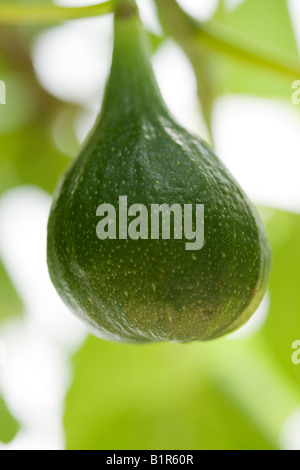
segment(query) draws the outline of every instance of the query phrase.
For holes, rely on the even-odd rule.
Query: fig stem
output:
[[[138,10],[137,5],[135,0],[114,0],[115,6],[115,11],[116,17],[118,17],[122,19],[126,19],[131,17],[134,16],[138,16]]]
[[[132,120],[134,116],[137,123],[147,115],[147,120],[156,119],[160,116],[168,114],[166,108],[161,96],[151,65],[151,56],[146,34],[139,16],[139,12],[135,0],[115,0],[114,43],[114,49],[110,77],[107,84],[102,107],[100,125],[101,129],[107,128],[111,129],[115,127],[119,121],[125,118]]]

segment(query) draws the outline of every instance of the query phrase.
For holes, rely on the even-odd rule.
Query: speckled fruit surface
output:
[[[56,191],[48,225],[48,262],[51,278],[59,294],[72,311],[83,320],[94,334],[102,338],[127,342],[184,341],[213,339],[234,330],[245,323],[257,308],[265,292],[270,266],[270,251],[264,229],[255,209],[235,180],[206,143],[188,133],[173,121],[163,102],[153,75],[141,26],[135,11],[129,8],[126,14],[120,10],[115,19],[115,42],[112,66],[101,113],[93,130],[80,154],[63,177]],[[139,203],[149,207],[153,204],[205,204],[205,246],[199,251],[186,251],[185,246],[186,240],[117,239],[98,240],[96,233],[97,219],[96,212],[99,204],[108,203],[118,208],[119,196],[128,196],[128,205]]]

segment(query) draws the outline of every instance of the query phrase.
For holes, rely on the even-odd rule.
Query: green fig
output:
[[[270,251],[264,228],[255,209],[241,188],[207,144],[180,127],[170,115],[161,97],[152,69],[145,35],[133,0],[118,0],[115,14],[115,38],[112,64],[101,113],[79,156],[71,165],[61,180],[55,194],[48,225],[48,263],[51,279],[59,294],[72,311],[86,323],[92,333],[101,338],[134,343],[166,341],[186,342],[213,339],[229,333],[244,324],[256,310],[264,295],[270,268]]]

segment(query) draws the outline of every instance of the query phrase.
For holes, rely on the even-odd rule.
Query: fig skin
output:
[[[62,299],[75,314],[83,320],[93,334],[104,339],[136,343],[166,341],[189,342],[195,340],[210,340],[226,334],[243,325],[252,315],[261,301],[265,292],[271,264],[270,250],[264,228],[255,208],[233,177],[205,142],[181,128],[170,115],[162,99],[152,71],[145,37],[135,8],[128,3],[125,9],[120,7],[115,16],[115,42],[112,66],[101,113],[79,156],[71,165],[61,180],[55,194],[48,225],[48,265],[52,281]],[[100,218],[95,215],[100,204],[111,204],[117,209],[120,196],[128,196],[128,205],[143,204],[150,209],[151,204],[205,204],[205,241],[202,250],[190,251],[185,250],[186,240],[99,239],[95,231]]]

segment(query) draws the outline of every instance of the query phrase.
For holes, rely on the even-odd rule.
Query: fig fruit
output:
[[[101,338],[119,341],[140,343],[144,342],[209,340],[227,334],[244,324],[257,308],[265,292],[270,268],[270,251],[263,225],[253,205],[230,173],[205,142],[180,127],[170,115],[162,99],[152,70],[146,39],[135,3],[130,0],[118,0],[115,14],[115,38],[112,65],[100,116],[76,160],[71,164],[56,190],[48,224],[48,263],[51,279],[59,294],[72,311],[86,323],[93,334]]]

